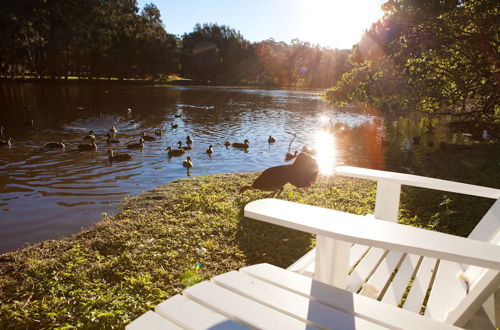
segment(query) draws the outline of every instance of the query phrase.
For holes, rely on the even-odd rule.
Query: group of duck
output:
[[[166,149],[168,157],[176,157],[184,155],[187,151],[192,150],[193,139],[188,135],[185,140],[185,145],[180,141],[177,142],[177,148],[173,148],[169,146]],[[82,138],[90,143],[82,143],[77,145],[77,151],[97,151],[97,138],[95,133],[92,129],[88,134]],[[126,144],[127,149],[144,149],[144,141],[155,141],[156,137],[143,132],[138,141]],[[110,147],[108,150],[108,158],[111,163],[115,161],[127,161],[133,158],[132,154],[128,153],[115,153]],[[228,140],[224,141],[224,146],[228,148],[232,147],[248,151],[250,144],[250,140],[246,139],[242,142],[232,142]],[[108,145],[122,143],[116,138],[117,130],[113,125],[106,134],[106,141]],[[45,144],[43,150],[62,150],[66,148],[66,143],[62,139],[57,142],[52,142]],[[189,169],[193,167],[192,159],[189,155],[182,163],[185,168]],[[0,140],[0,146],[12,147],[12,141],[10,137],[5,140]],[[210,156],[214,153],[214,149],[213,145],[209,145],[205,152]],[[163,133],[162,129],[155,129],[154,135],[161,137]],[[272,144],[276,142],[275,137],[269,136],[268,143]],[[0,127],[1,138],[5,138],[5,131],[4,127]],[[171,126],[174,130],[179,125],[171,123]],[[285,160],[294,159],[291,158]]]

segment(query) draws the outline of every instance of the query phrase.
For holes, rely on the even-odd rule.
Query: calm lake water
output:
[[[336,109],[321,101],[317,91],[269,90],[231,88],[215,88],[144,86],[18,83],[20,84],[0,84],[0,125],[4,126],[13,140],[12,148],[0,147],[0,253],[21,247],[25,243],[60,237],[77,232],[83,227],[88,227],[99,220],[103,212],[115,213],[124,197],[133,195],[187,175],[181,163],[186,156],[191,156],[194,166],[190,173],[194,176],[225,172],[243,172],[260,170],[272,166],[284,164],[284,157],[295,132],[297,136],[291,146],[291,151],[298,150],[304,145],[321,150],[320,167],[327,174],[334,165],[345,164],[380,169],[384,169],[388,159],[394,162],[405,162],[411,149],[413,157],[422,156],[442,141],[464,139],[438,125],[432,133],[425,133],[426,121],[401,120],[386,122],[375,112],[358,112],[356,108]],[[116,127],[121,144],[111,146],[115,152],[127,151],[133,155],[132,161],[109,164],[107,156],[108,145],[104,136],[112,126]],[[194,140],[193,149],[181,157],[168,158],[165,148],[185,139],[188,134]],[[127,150],[126,143],[138,141],[142,131],[154,136],[154,129],[164,129],[164,136],[146,144],[143,150]],[[94,130],[97,137],[98,152],[79,152],[75,150],[90,130]],[[250,141],[248,152],[223,146],[225,141],[243,142],[244,138]],[[63,151],[48,151],[43,149],[46,143],[55,142],[62,138],[68,147]],[[411,142],[413,136],[421,136],[421,142],[417,147]],[[211,143],[215,148],[210,158],[205,151]],[[269,134],[276,138],[276,143],[269,145],[267,141]],[[34,121],[33,128],[25,122]],[[176,129],[171,128],[171,123],[178,125]]]

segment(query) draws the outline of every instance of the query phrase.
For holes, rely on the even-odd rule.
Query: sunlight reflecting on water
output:
[[[315,135],[315,141],[316,159],[319,167],[320,173],[325,175],[329,175],[333,174],[334,169],[336,160],[336,154],[335,139],[332,134],[325,130],[319,130]]]

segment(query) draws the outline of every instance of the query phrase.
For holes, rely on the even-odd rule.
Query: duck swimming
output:
[[[211,145],[209,145],[209,147],[206,151],[207,154],[211,155],[213,152],[213,146]]]
[[[65,147],[65,145],[63,140],[59,140],[59,142],[55,142],[47,143],[45,146],[45,148],[50,149],[64,149]]]
[[[111,164],[114,161],[125,161],[130,160],[132,159],[132,155],[127,153],[115,154],[114,153],[112,149],[108,149],[108,158]]]
[[[130,149],[142,149],[144,146],[144,140],[141,136],[138,143],[131,143],[127,145],[127,148]]]
[[[294,154],[292,154],[288,152],[285,156],[285,161],[289,161],[297,157],[298,153],[296,150]]]
[[[113,125],[111,129],[110,127],[109,133],[113,134],[113,137],[117,132],[117,130],[115,126]]]
[[[193,167],[193,164],[191,160],[191,157],[188,156],[183,162],[183,167],[187,168],[189,169]]]
[[[108,144],[113,143],[120,143],[120,140],[116,139],[117,138],[112,138],[112,135],[109,133],[106,134],[107,138],[107,142]]]
[[[186,144],[189,145],[193,144],[193,140],[189,137],[191,136],[187,136],[186,139]]]
[[[156,129],[154,132],[154,134],[161,137],[162,135],[162,129],[160,128],[161,129]]]
[[[10,136],[9,138],[6,139],[8,140],[0,140],[0,146],[6,146],[11,147],[12,145]]]
[[[177,142],[178,146],[178,149],[188,150],[192,150],[192,147],[190,145],[186,146],[182,146],[182,142],[180,141]]]
[[[97,146],[95,142],[95,139],[91,139],[91,144],[79,144],[78,146],[78,150],[81,151],[95,151],[97,150]]]
[[[155,137],[146,135],[146,134],[144,131],[142,134],[142,138],[146,141],[155,141],[156,139]]]
[[[171,123],[171,128],[174,129],[178,128],[178,124],[175,124]]]
[[[170,146],[166,148],[169,157],[178,156],[180,156],[184,154],[185,152],[185,150],[181,149],[172,149]]]
[[[83,139],[86,140],[90,140],[94,139],[94,140],[96,139],[95,134],[93,130],[92,129],[89,133],[89,135],[84,136]]]
[[[247,139],[245,139],[243,143],[233,143],[232,146],[236,148],[240,148],[245,149],[249,148],[249,140]]]
[[[226,148],[229,148],[231,146],[231,142],[227,140],[226,140],[224,144]]]
[[[270,135],[269,134],[268,143],[271,144],[276,142],[276,139]]]

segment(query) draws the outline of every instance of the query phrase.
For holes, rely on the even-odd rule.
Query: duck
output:
[[[188,156],[183,162],[183,167],[187,168],[188,169],[192,168],[193,167],[193,163],[192,162],[191,157]]]
[[[182,142],[180,141],[177,142],[178,146],[178,149],[188,150],[192,150],[192,147],[190,145],[186,146],[182,146]]]
[[[181,115],[179,114],[175,114],[174,117],[177,118],[181,118]]]
[[[144,140],[141,136],[138,143],[131,143],[127,145],[127,148],[130,149],[142,149],[144,146]]]
[[[172,149],[170,146],[166,148],[169,157],[178,156],[180,156],[184,154],[185,152],[185,150],[181,149]]]
[[[285,161],[289,161],[297,157],[298,153],[296,150],[294,154],[292,154],[288,152],[285,156]]]
[[[224,144],[225,147],[228,148],[231,146],[231,142],[228,140],[226,140]]]
[[[45,148],[50,149],[64,149],[65,147],[64,141],[63,140],[59,140],[59,142],[51,142],[46,144],[45,147]]]
[[[132,111],[132,109],[131,108],[127,108],[127,115],[131,115]]]
[[[114,153],[112,149],[108,149],[108,158],[110,163],[112,163],[114,161],[127,161],[132,159],[132,155],[127,153],[114,154]]]
[[[111,129],[110,127],[109,133],[113,134],[113,137],[117,132],[117,130],[115,126],[113,125]]]
[[[156,139],[155,137],[147,135],[146,134],[144,131],[142,134],[142,138],[146,141],[155,141]]]
[[[90,140],[94,139],[95,141],[96,137],[95,134],[93,130],[91,130],[88,135],[84,136],[83,139],[86,140]]]
[[[213,154],[213,146],[211,145],[209,145],[208,150],[207,148],[206,153],[210,155]]]
[[[178,128],[178,124],[175,124],[171,123],[171,128],[174,129]]]
[[[107,142],[108,144],[113,143],[120,143],[120,140],[117,139],[112,137],[113,136],[109,133],[106,134],[107,138]]]
[[[154,134],[161,137],[162,135],[162,130],[160,127],[158,130],[157,128],[154,132]]]
[[[233,143],[232,146],[236,148],[240,148],[245,149],[249,148],[249,140],[247,139],[245,139],[243,143]]]
[[[271,144],[276,142],[276,139],[270,135],[269,134],[268,143]]]
[[[95,142],[95,139],[91,139],[91,144],[79,144],[78,146],[78,150],[83,151],[95,151],[97,150],[97,146]]]
[[[315,160],[309,155],[303,152],[296,157],[296,159],[292,165],[281,165],[268,168],[261,173],[254,181],[251,185],[246,185],[240,188],[239,193],[241,194],[250,189],[257,189],[265,191],[272,191],[276,198],[280,195],[284,188],[285,184],[290,183],[295,186],[301,188],[308,188],[315,182],[319,173],[319,169]]]
[[[11,147],[12,143],[11,142],[11,138],[10,137],[6,139],[8,140],[0,140],[0,146],[6,146]]]
[[[193,144],[193,140],[189,137],[191,136],[187,136],[186,139],[186,144],[189,145]]]

